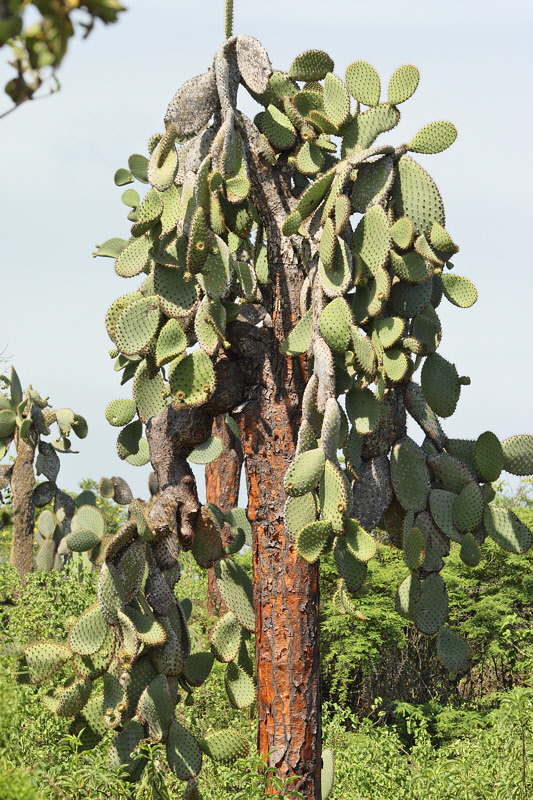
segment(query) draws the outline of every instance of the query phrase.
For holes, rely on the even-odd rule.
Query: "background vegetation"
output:
[[[448,674],[437,659],[435,641],[421,636],[394,612],[393,595],[406,570],[400,553],[383,542],[370,572],[366,590],[359,599],[357,615],[340,615],[333,610],[334,567],[325,557],[322,570],[322,653],[325,743],[335,754],[336,774],[332,800],[395,800],[400,796],[418,799],[528,798],[533,796],[533,690],[529,685],[533,664],[533,554],[515,557],[489,544],[485,558],[476,569],[466,569],[453,549],[444,571],[450,595],[450,621],[469,640],[475,655],[468,675]],[[10,536],[10,496],[4,492],[0,585],[0,800],[96,799],[165,800],[181,795],[183,788],[159,758],[159,745],[150,745],[144,750],[150,761],[140,784],[129,785],[107,766],[107,748],[112,732],[94,750],[84,751],[69,721],[51,714],[44,703],[53,686],[27,686],[16,682],[16,657],[21,645],[37,640],[66,638],[72,618],[97,599],[95,576],[75,570],[31,574],[23,597],[16,573],[6,559]],[[194,704],[178,706],[192,732],[204,733],[235,722],[255,740],[254,716],[228,707],[223,684],[223,666],[217,663],[207,684],[195,691]],[[204,799],[265,797],[266,770],[260,759],[253,755],[230,769],[206,763],[199,779]],[[205,649],[211,621],[207,615],[207,586],[205,573],[184,553],[178,593],[193,600],[192,632],[195,649]],[[533,525],[533,482],[524,479],[513,497],[505,483],[498,486],[498,504],[519,506],[517,512],[523,521]],[[122,522],[120,509],[111,502],[98,499],[111,531]],[[279,780],[279,797],[296,797],[289,786]],[[250,556],[242,553],[239,561],[250,570]],[[87,479],[80,488],[95,489],[95,483]]]

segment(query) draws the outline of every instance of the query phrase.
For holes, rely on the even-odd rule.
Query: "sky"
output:
[[[59,484],[73,491],[81,478],[121,475],[129,481],[136,496],[147,496],[146,479],[151,467],[135,468],[119,460],[114,447],[118,430],[107,423],[103,414],[110,400],[130,396],[113,369],[104,319],[108,306],[133,285],[115,275],[111,259],[91,258],[95,245],[115,236],[129,238],[129,222],[112,175],[135,152],[145,153],[149,136],[164,130],[163,117],[169,101],[185,80],[208,69],[223,37],[223,0],[186,3],[179,0],[125,0],[128,10],[114,26],[97,25],[89,39],[73,41],[59,73],[61,92],[37,102],[28,102],[0,121],[1,297],[0,351],[15,364],[24,385],[31,383],[57,408],[68,407],[88,418],[89,434],[84,441],[72,440],[80,454],[63,456]],[[400,145],[428,122],[448,118],[458,127],[458,141],[442,155],[416,157],[436,181],[444,198],[447,228],[461,250],[454,259],[455,271],[475,282],[480,297],[473,309],[461,310],[444,301],[439,308],[444,333],[439,352],[473,380],[471,386],[463,388],[458,410],[443,426],[450,437],[474,438],[487,429],[502,437],[533,431],[532,403],[533,383],[529,345],[533,338],[530,195],[533,173],[531,154],[533,59],[533,4],[525,0],[425,0],[373,0],[372,4],[349,0],[235,1],[234,31],[256,36],[266,46],[275,69],[288,69],[295,56],[309,48],[324,49],[333,57],[339,77],[353,60],[367,60],[379,71],[384,87],[397,66],[413,62],[421,72],[420,88],[404,107],[399,127],[379,139]],[[0,50],[0,86],[12,75]],[[242,110],[252,113],[255,105],[243,96]],[[10,106],[0,98],[0,113]]]

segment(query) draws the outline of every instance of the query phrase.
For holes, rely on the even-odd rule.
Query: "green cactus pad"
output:
[[[424,536],[421,530],[417,527],[412,527],[405,532],[403,540],[403,556],[406,564],[410,570],[415,571],[421,566],[424,561],[426,545]]]
[[[198,687],[202,685],[210,674],[214,661],[214,657],[212,653],[208,652],[196,652],[188,657],[184,662],[183,669],[183,673],[188,683],[194,687]]]
[[[120,254],[127,244],[127,241],[121,238],[116,237],[106,241],[101,245],[97,246],[97,250],[93,253],[93,257],[99,256],[104,257],[110,257],[116,259]]]
[[[295,80],[308,82],[319,81],[326,77],[327,74],[333,71],[334,63],[330,56],[323,51],[311,49],[306,51],[297,57],[293,62],[288,73],[289,77]]]
[[[305,190],[299,199],[296,207],[296,211],[302,221],[308,218],[318,207],[328,192],[335,177],[335,170],[331,169],[319,177],[308,187]],[[291,235],[285,232],[285,222],[282,230],[285,235]]]
[[[504,462],[503,469],[512,474],[520,476],[527,476],[533,474],[533,435],[513,435],[502,442],[502,447],[504,458]]]
[[[122,427],[131,422],[136,412],[136,408],[135,401],[131,399],[119,399],[111,402],[106,409],[105,415],[108,422],[112,425],[118,427]]]
[[[407,64],[400,67],[393,73],[388,86],[388,102],[392,105],[397,105],[406,101],[412,96],[418,86],[419,78],[419,71],[415,66]]]
[[[413,615],[415,606],[420,599],[421,593],[421,584],[418,578],[414,575],[410,574],[403,581],[397,591],[395,598],[395,607],[397,612],[403,617],[407,619],[413,619]]]
[[[459,459],[451,456],[446,453],[440,453],[436,455],[433,454],[428,456],[428,465],[437,478],[442,487],[446,490],[459,494],[466,485],[471,482],[476,480],[476,474],[463,462]],[[450,447],[450,439],[446,443],[446,447]]]
[[[49,538],[45,538],[42,543],[37,554],[35,562],[37,571],[51,571],[54,567],[54,563],[56,552],[56,545],[53,539]]]
[[[471,482],[464,487],[454,503],[453,510],[453,522],[458,531],[465,533],[474,531],[481,523],[483,516],[484,501],[481,490],[476,482]]]
[[[128,160],[128,164],[131,174],[138,180],[143,183],[148,183],[147,173],[148,165],[148,160],[145,156],[138,154],[132,154]]]
[[[383,268],[388,259],[390,247],[390,236],[389,225],[385,211],[379,206],[372,206],[359,223],[353,235],[352,248],[354,253],[357,253],[374,276]]]
[[[381,407],[375,396],[369,388],[361,389],[355,388],[350,390],[346,396],[346,412],[351,423],[359,434],[367,434],[375,430],[379,423],[381,416]]]
[[[436,414],[441,417],[450,417],[454,412],[460,396],[461,383],[455,366],[437,353],[432,353],[425,360],[421,373],[421,386],[426,401]]]
[[[477,469],[485,481],[492,483],[498,479],[504,466],[504,452],[499,440],[494,433],[487,431],[479,436],[475,444],[474,455]]]
[[[321,512],[323,519],[329,520],[332,524],[334,532],[338,534],[342,533],[344,528],[344,521],[351,505],[351,498],[350,485],[348,480],[338,466],[328,459],[326,459],[324,471],[319,484],[319,499]]]
[[[366,577],[367,571],[367,563],[360,560],[354,556],[343,536],[336,538],[333,550],[334,558],[338,573],[343,579],[348,591],[354,593],[360,589]]]
[[[343,140],[342,150],[344,155],[348,155],[360,148],[364,149],[369,148],[380,134],[393,129],[398,124],[400,117],[399,111],[394,107],[388,104],[381,104],[370,109],[357,117],[357,128],[350,132],[349,127]]]
[[[356,326],[352,326],[351,332],[354,354],[358,365],[366,374],[371,375],[375,374],[376,368],[376,356],[374,348],[370,340],[365,336],[361,334]]]
[[[175,719],[170,726],[168,741],[166,747],[167,760],[171,770],[180,780],[188,781],[196,776],[200,772],[202,763],[202,752],[198,743],[191,733]]]
[[[373,326],[379,337],[380,342],[385,349],[392,347],[401,337],[405,329],[405,320],[399,317],[387,317],[375,321]]]
[[[194,213],[191,221],[187,249],[187,267],[191,273],[198,273],[202,268],[209,252],[210,236],[209,228],[206,214],[202,208],[198,207]]]
[[[72,657],[72,653],[68,647],[52,642],[39,642],[22,648],[29,675],[29,682],[32,684],[40,683],[53,675]]]
[[[157,415],[166,408],[166,400],[164,395],[165,385],[160,375],[149,377],[147,361],[143,360],[140,364],[136,372],[133,383],[133,397],[135,401],[140,419],[146,424],[150,418]]]
[[[320,238],[319,254],[322,262],[327,269],[331,268],[334,260],[336,245],[337,247],[337,237],[334,224],[332,219],[328,217],[326,221]]]
[[[328,268],[321,262],[319,262],[319,277],[321,285],[327,297],[332,298],[339,297],[345,294],[349,287],[352,281],[352,258],[350,250],[346,242],[337,236],[337,244],[334,255],[332,266]]]
[[[402,317],[407,318],[414,317],[422,312],[426,307],[431,299],[433,286],[432,278],[424,282],[414,285],[409,285],[401,281],[393,285],[390,291],[390,304],[392,311]]]
[[[424,127],[413,137],[408,146],[410,151],[419,153],[430,154],[435,154],[443,151],[453,144],[457,136],[457,130],[452,123],[445,121],[439,121],[428,124]]]
[[[86,678],[77,680],[69,686],[63,689],[59,697],[59,703],[56,710],[56,715],[67,717],[74,716],[79,713],[86,703],[92,690],[93,682],[90,678]]]
[[[432,489],[430,493],[429,504],[432,517],[438,528],[452,541],[461,542],[463,538],[463,534],[458,531],[454,523],[454,518],[453,514],[455,502],[458,496],[452,492],[439,489]]]
[[[437,651],[439,658],[445,667],[452,672],[456,673],[468,669],[469,664],[472,654],[468,643],[458,634],[452,630],[447,625],[443,625],[438,629],[437,644]]]
[[[136,717],[143,723],[148,724],[150,738],[156,741],[160,741],[166,738],[174,716],[172,699],[167,679],[165,675],[158,675],[144,690],[139,699]]]
[[[375,69],[369,64],[363,61],[357,61],[348,66],[346,70],[346,81],[349,91],[355,99],[367,106],[377,106],[379,102],[381,90],[381,86],[379,76]]]
[[[398,348],[393,348],[384,352],[383,357],[383,367],[386,375],[389,380],[394,382],[398,382],[403,380],[407,374],[410,362],[405,353]]]
[[[219,620],[211,632],[210,637],[210,646],[213,656],[219,661],[223,663],[228,663],[237,657],[241,644],[243,630],[234,613],[229,611]]]
[[[282,353],[289,355],[296,355],[307,352],[311,344],[312,322],[312,312],[310,308],[303,316],[288,336],[281,348]]]
[[[320,171],[324,163],[324,156],[320,148],[313,141],[306,141],[299,150],[296,159],[296,166],[299,172],[305,175],[314,175]]]
[[[225,294],[231,283],[233,274],[233,270],[231,258],[228,246],[221,238],[217,236],[209,251],[206,261],[202,269],[201,278],[203,282],[203,287],[210,298],[215,299],[219,298]]]
[[[153,618],[130,606],[126,606],[124,612],[130,619],[135,626],[137,632],[138,638],[148,646],[156,646],[164,644],[166,640],[166,632],[162,625]]]
[[[69,549],[74,552],[87,552],[97,546],[101,541],[98,535],[91,531],[78,530],[68,536],[67,537],[67,544]]]
[[[180,204],[181,200],[179,191],[177,187],[173,185],[164,191],[162,195],[163,205],[163,209],[160,220],[161,226],[161,235],[165,236],[173,231],[176,227],[180,210]]]
[[[0,410],[0,438],[6,438],[10,436],[14,432],[16,425],[16,414],[10,409]]]
[[[393,201],[397,217],[408,217],[414,225],[416,235],[424,234],[428,237],[435,222],[443,226],[445,222],[444,209],[441,196],[433,180],[423,168],[408,156],[402,156],[398,163],[398,171],[393,186]]]
[[[296,139],[296,130],[288,117],[275,106],[270,104],[264,113],[262,120],[262,128],[264,133],[274,147],[279,150],[290,150],[294,144]]]
[[[442,277],[442,283],[443,291],[447,299],[453,304],[461,308],[468,308],[475,304],[478,297],[477,290],[472,282],[462,276],[454,274],[444,274]]]
[[[286,473],[284,482],[285,490],[290,496],[299,496],[307,493],[316,486],[323,473],[325,464],[325,458],[323,450],[320,447],[300,454],[291,465]]]
[[[149,463],[150,460],[149,447],[147,440],[142,437],[139,441],[139,447],[137,452],[133,454],[128,455],[125,460],[130,464],[134,466],[143,466]]]
[[[217,436],[212,436],[203,443],[199,445],[189,454],[188,459],[192,463],[204,465],[210,463],[216,459],[222,454],[224,447],[222,440]]]
[[[320,332],[331,349],[336,352],[343,352],[347,349],[351,339],[351,335],[352,319],[349,306],[343,297],[337,297],[330,302],[321,313],[319,323]]]
[[[210,397],[215,388],[216,381],[212,361],[203,350],[199,349],[186,356],[173,367],[169,375],[170,389],[174,402],[194,406],[201,405]]]
[[[417,423],[428,437],[439,450],[443,448],[446,442],[446,438],[439,421],[435,414],[426,401],[421,388],[417,383],[410,381],[404,389],[404,397],[406,409],[410,415]]]
[[[317,561],[322,553],[327,543],[329,537],[332,531],[332,523],[328,520],[312,521],[300,529],[295,538],[295,543],[297,552],[303,559],[309,563],[313,563]]]
[[[335,398],[329,398],[326,402],[320,440],[320,444],[327,458],[331,460],[335,461],[337,457],[337,452],[340,447],[340,437],[343,414],[342,410]],[[311,427],[307,422],[307,426],[310,436],[314,439]],[[314,442],[310,442],[311,447],[305,447],[306,450],[312,449],[316,446]]]
[[[227,694],[231,704],[234,708],[241,709],[249,707],[256,700],[256,690],[253,682],[250,676],[234,662],[230,662],[227,666],[224,681]]]
[[[350,96],[343,81],[329,71],[325,78],[323,99],[325,114],[335,127],[340,128],[345,124],[348,119],[350,112]]]
[[[421,632],[431,636],[436,633],[446,620],[448,611],[448,597],[444,581],[440,574],[434,573],[421,582],[420,589],[420,598],[415,604],[413,610],[413,619],[416,626]]]
[[[228,609],[233,612],[242,626],[251,632],[255,632],[255,616],[253,608],[253,589],[251,580],[245,571],[238,565],[230,559],[225,558],[219,560],[215,565],[215,575],[222,598]]]
[[[199,740],[198,743],[203,753],[216,762],[227,765],[232,763],[240,758],[246,758],[249,752],[249,746],[248,739],[242,734],[236,731],[230,729],[226,729],[210,734],[204,738]]]
[[[124,587],[117,570],[112,564],[103,563],[98,582],[98,599],[103,616],[107,623],[112,625],[117,624],[118,620],[117,611],[124,611]]]
[[[78,676],[83,678],[88,677],[94,680],[103,675],[108,669],[115,654],[115,646],[116,638],[114,628],[108,627],[107,634],[102,647],[95,653],[89,656],[82,656],[75,654],[72,661],[72,665]]]
[[[151,185],[160,192],[167,190],[173,183],[178,166],[178,156],[173,143],[173,135],[165,134],[154,149],[150,158],[147,171],[147,176]]]
[[[401,255],[397,254],[392,250],[390,256],[392,268],[398,277],[403,281],[410,284],[419,284],[428,280],[432,273],[427,261],[420,256],[417,252],[412,251]]]
[[[501,548],[509,552],[517,554],[523,554],[530,548],[533,543],[533,533],[511,510],[492,506],[487,506],[484,512],[484,526],[487,533]]]
[[[430,234],[430,241],[432,246],[439,251],[446,254],[453,254],[458,252],[459,248],[453,241],[443,226],[436,222],[432,226]]]
[[[160,331],[157,341],[155,357],[157,366],[161,367],[167,364],[185,351],[187,344],[187,338],[182,328],[176,319],[169,319]]]
[[[313,492],[308,493],[295,497],[288,497],[285,508],[285,525],[294,539],[302,528],[316,521],[317,511],[316,498]]]
[[[133,277],[139,274],[150,265],[151,261],[150,254],[151,242],[149,238],[142,236],[141,237],[132,239],[128,243],[121,251],[116,260],[115,267],[116,274],[125,278]]]
[[[366,164],[363,169],[359,169],[355,180],[353,186],[351,197],[354,211],[361,213],[365,213],[369,208],[375,205],[381,204],[392,185],[392,181],[394,176],[393,161],[390,156],[384,156],[374,161]]]
[[[348,548],[355,558],[362,562],[368,562],[374,557],[377,551],[377,544],[375,539],[367,533],[355,519],[347,518],[344,523],[345,540]]]
[[[414,228],[412,222],[406,217],[401,217],[393,224],[390,230],[391,237],[394,244],[401,249],[406,250],[411,246],[414,236]]]
[[[402,506],[407,511],[421,511],[425,508],[430,489],[430,479],[423,451],[408,436],[394,445],[390,461],[392,485],[397,498]]]
[[[45,509],[39,515],[37,522],[37,529],[43,538],[52,537],[54,533],[57,524],[57,520],[52,511]]]
[[[134,752],[141,740],[145,738],[145,731],[143,725],[135,721],[131,721],[115,738],[112,743],[109,750],[109,764],[111,768],[123,770],[127,780],[137,780],[143,770],[146,759],[140,759]]]
[[[465,535],[461,544],[460,555],[461,560],[469,567],[476,567],[480,563],[481,557],[481,551],[479,545],[471,532],[465,533]]]
[[[152,297],[147,297],[133,302],[124,309],[117,321],[114,332],[115,339],[118,349],[126,355],[135,355],[145,349],[156,333],[159,323],[160,316],[159,305],[156,299]]]
[[[198,285],[194,276],[184,268],[167,266],[157,263],[154,269],[154,286],[161,309],[167,316],[178,319],[189,316],[197,303],[199,291]]]
[[[432,305],[429,302],[413,319],[411,327],[411,334],[415,339],[417,343],[417,349],[414,350],[417,354],[426,355],[436,350],[439,345],[441,340],[442,330],[440,321]],[[404,339],[404,346],[407,344]]]

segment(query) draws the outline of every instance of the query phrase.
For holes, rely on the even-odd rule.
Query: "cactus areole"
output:
[[[418,87],[418,69],[407,64],[394,71],[384,98],[378,74],[367,62],[355,61],[340,78],[329,55],[313,49],[297,57],[288,72],[274,70],[263,46],[251,36],[229,34],[209,69],[181,87],[168,106],[163,132],[151,137],[147,157],[136,154],[114,175],[117,186],[149,184],[143,199],[130,187],[122,194],[132,226],[130,239],[110,239],[94,255],[113,257],[118,275],[138,279],[110,308],[105,320],[123,385],[131,379],[133,398],[112,401],[107,419],[119,428],[117,454],[132,464],[152,463],[159,489],[148,504],[131,498],[117,479],[102,481],[101,490],[130,504],[130,520],[104,551],[99,588],[98,637],[93,616],[81,617],[73,635],[78,682],[67,686],[56,713],[74,714],[97,741],[104,726],[117,728],[110,759],[136,779],[145,765],[130,754],[144,735],[165,742],[170,768],[187,784],[185,797],[194,797],[203,754],[225,764],[246,753],[247,742],[237,730],[207,731],[196,739],[170,713],[178,700],[178,686],[189,695],[206,679],[215,658],[226,665],[225,683],[230,703],[243,709],[257,700],[258,746],[308,799],[326,798],[334,780],[331,752],[321,754],[318,567],[321,554],[332,549],[340,580],[334,602],[338,613],[354,613],[380,528],[404,554],[407,575],[397,590],[396,609],[427,635],[437,636],[439,655],[450,671],[467,670],[470,648],[447,624],[448,598],[441,572],[452,541],[459,543],[464,563],[475,566],[487,534],[511,552],[525,552],[533,535],[510,511],[491,507],[492,483],[503,469],[522,475],[533,472],[533,436],[519,435],[502,442],[490,431],[469,440],[448,439],[440,422],[455,411],[462,387],[470,382],[438,351],[442,332],[437,310],[442,300],[466,309],[477,300],[470,280],[450,271],[457,247],[446,228],[443,201],[434,181],[410,154],[441,152],[455,140],[455,126],[445,121],[430,123],[400,147],[375,141],[398,124],[401,105]],[[188,604],[175,599],[179,548],[191,550],[199,565],[212,571],[222,603],[208,651],[192,653],[187,630]],[[232,445],[220,430],[227,424],[244,460],[248,494],[247,510],[235,508],[240,458],[226,474],[233,487],[224,492],[224,448]],[[25,655],[37,678],[65,656],[35,644]],[[207,505],[200,504],[191,465],[210,461]],[[260,104],[252,121],[236,105],[241,86]],[[253,549],[253,582],[233,556],[245,543]],[[104,672],[104,697],[89,699],[87,682]],[[426,437],[420,447],[409,434],[417,425]],[[249,647],[255,633],[256,681]]]

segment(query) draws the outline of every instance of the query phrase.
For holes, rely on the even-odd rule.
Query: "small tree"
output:
[[[452,540],[460,544],[464,563],[476,565],[486,534],[511,552],[525,552],[533,536],[510,510],[492,507],[492,485],[503,469],[521,475],[533,473],[533,436],[516,436],[502,443],[489,431],[472,440],[448,439],[439,420],[453,414],[466,379],[438,351],[442,334],[437,309],[443,298],[464,309],[478,297],[471,281],[450,271],[457,247],[446,230],[443,203],[434,181],[408,153],[438,153],[452,144],[457,134],[451,122],[430,123],[400,147],[374,144],[377,137],[397,126],[401,105],[417,88],[418,70],[405,64],[392,75],[384,102],[377,73],[367,62],[354,61],[341,81],[328,54],[312,49],[295,59],[288,73],[275,70],[257,39],[231,33],[231,3],[227,4],[226,38],[209,70],[187,82],[169,103],[164,132],[149,140],[149,158],[136,154],[115,174],[115,184],[151,184],[143,200],[131,187],[122,195],[132,226],[130,240],[112,239],[97,248],[95,255],[113,257],[118,276],[143,279],[137,290],[116,300],[105,319],[123,384],[133,378],[133,398],[113,400],[106,413],[110,423],[122,428],[117,441],[118,455],[137,465],[152,461],[161,493],[149,504],[130,502],[130,519],[108,548],[99,578],[99,609],[90,609],[75,625],[68,641],[74,656],[103,652],[107,665],[103,697],[90,698],[92,674],[67,685],[58,700],[57,714],[81,714],[98,739],[97,711],[103,709],[106,724],[118,728],[111,759],[135,778],[144,765],[130,755],[145,734],[165,742],[170,767],[188,784],[185,797],[195,797],[202,752],[225,763],[246,751],[246,743],[237,731],[215,732],[198,741],[173,718],[178,686],[189,692],[207,678],[214,657],[227,664],[226,685],[231,703],[242,709],[257,699],[258,746],[306,798],[326,797],[333,783],[331,754],[321,754],[318,567],[320,555],[331,547],[340,578],[335,602],[339,613],[351,613],[377,545],[371,532],[379,526],[404,554],[407,576],[397,591],[396,608],[425,634],[437,636],[440,658],[454,673],[468,669],[469,647],[447,624],[447,593],[441,571]],[[223,476],[210,472],[209,504],[200,504],[191,465],[220,457],[225,442],[213,422],[229,412],[228,424],[238,426],[248,489],[247,519],[252,523],[253,582],[231,557],[249,537],[246,519],[210,493]],[[174,596],[179,548],[190,549],[201,567],[213,568],[226,611],[211,634],[211,653],[190,653],[185,608]],[[25,650],[34,680],[49,672],[43,665],[72,659],[65,646],[37,644]],[[237,109],[237,91],[241,84],[262,107],[253,122]],[[426,436],[421,447],[407,433],[407,414]],[[246,641],[255,633],[256,693]],[[232,543],[221,536],[225,522],[233,527]],[[116,633],[110,648],[106,625]],[[236,461],[230,481],[234,499]]]

